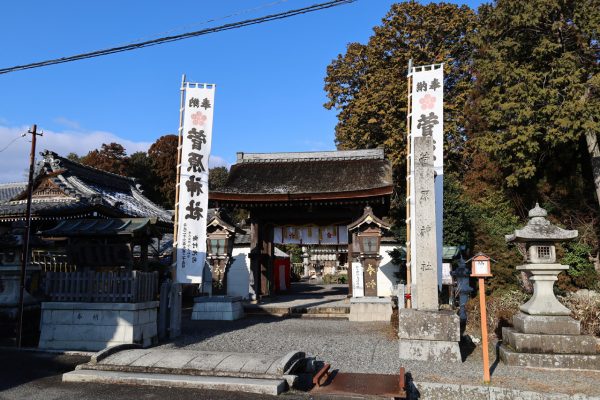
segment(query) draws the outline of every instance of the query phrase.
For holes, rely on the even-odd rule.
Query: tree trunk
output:
[[[585,134],[587,149],[590,156],[592,169],[595,188],[597,201],[600,207],[600,150],[598,146],[598,142],[596,133],[588,130]]]

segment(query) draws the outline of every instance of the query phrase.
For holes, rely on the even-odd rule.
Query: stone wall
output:
[[[42,302],[41,332],[39,348],[48,349],[77,350],[97,351],[113,345],[135,343],[149,346],[157,341],[157,317],[158,301],[152,301],[141,303],[91,303],[69,302]]]

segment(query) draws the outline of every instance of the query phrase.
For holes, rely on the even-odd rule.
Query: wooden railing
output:
[[[31,265],[39,267],[41,271],[46,272],[72,272],[76,270],[76,266],[69,263],[67,254],[45,252],[39,251],[33,251],[30,262]]]
[[[86,271],[84,272],[47,272],[45,279],[45,293],[49,301],[61,302],[83,302],[132,303],[151,301],[156,299],[158,288],[158,273],[137,271],[123,272],[102,272]]]

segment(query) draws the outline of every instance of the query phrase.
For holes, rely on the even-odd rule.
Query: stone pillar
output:
[[[433,154],[433,145],[431,137],[416,137],[414,141],[415,171],[415,214],[416,234],[413,239],[416,243],[414,256],[416,267],[416,297],[414,305],[415,309],[437,311],[439,307],[438,300],[438,276],[437,259],[436,220],[434,185]]]
[[[411,255],[415,258],[416,270],[414,276],[416,281],[412,288],[417,291],[413,299],[413,309],[399,309],[399,355],[401,359],[449,362],[461,362],[461,355],[459,346],[460,336],[460,321],[455,312],[439,312],[436,221],[433,157],[433,142],[431,137],[414,137],[414,157],[415,213],[416,235],[411,239],[415,241],[415,254]]]

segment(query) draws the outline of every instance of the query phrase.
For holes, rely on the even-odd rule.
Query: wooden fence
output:
[[[158,288],[158,272],[150,272],[133,271],[125,272],[102,272],[87,271],[83,272],[47,272],[45,279],[45,293],[49,301],[64,302],[84,302],[133,303],[151,301],[156,299]]]
[[[68,256],[65,254],[44,252],[42,251],[33,251],[32,256],[30,261],[30,265],[39,267],[41,271],[46,272],[72,272],[76,270],[76,266],[69,263]]]

